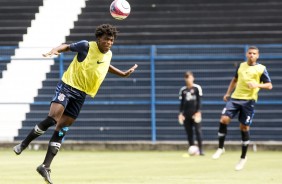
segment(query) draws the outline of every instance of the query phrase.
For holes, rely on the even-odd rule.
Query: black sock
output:
[[[220,123],[218,135],[219,144],[219,148],[223,149],[224,147],[225,138],[227,133],[227,125],[225,124]]]
[[[60,131],[54,131],[54,133],[51,139],[50,140],[46,156],[45,155],[45,159],[43,163],[45,167],[49,168],[51,164],[52,161],[58,152],[61,146],[62,141],[65,135],[68,130],[67,126]]]
[[[249,135],[249,131],[241,131],[242,141],[242,150],[241,157],[243,160],[246,156],[248,149],[250,136]]]
[[[203,153],[202,138],[202,136],[201,123],[195,123],[194,125],[196,130],[196,134],[198,146],[201,154],[202,153]]]
[[[22,145],[25,147],[27,147],[30,143],[32,141],[38,137],[44,134],[47,129],[52,126],[56,124],[56,122],[53,118],[48,116],[47,118],[35,126],[33,130],[31,130],[31,131],[27,136],[22,142]]]

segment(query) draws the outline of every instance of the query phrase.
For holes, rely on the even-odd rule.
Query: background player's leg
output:
[[[249,130],[249,126],[248,126],[241,124],[240,125],[241,134],[242,142],[242,150],[241,157],[243,160],[246,156],[250,140]]]
[[[231,119],[232,118],[237,114],[241,107],[231,99],[227,102],[225,107],[222,112],[222,115],[220,121],[218,133],[219,146],[218,147],[217,153],[214,154],[213,157],[215,159],[219,158],[220,156],[224,151],[224,145],[225,139],[227,132],[227,125],[230,123]]]
[[[236,164],[235,169],[236,170],[238,171],[243,169],[245,164],[246,164],[247,160],[246,156],[249,144],[250,137],[249,134],[249,126],[245,125],[241,123],[240,126],[241,133],[242,139],[242,150],[241,157],[240,161]]]
[[[250,139],[250,135],[249,132],[251,123],[254,116],[254,108],[255,102],[253,101],[246,101],[241,104],[242,107],[239,116],[240,127],[241,133],[242,145],[242,149],[240,161],[236,164],[235,169],[236,170],[238,171],[243,169],[245,164],[246,164],[247,160],[246,154],[247,154]]]
[[[63,139],[68,129],[67,127],[71,126],[75,119],[65,115],[63,115],[56,125],[56,128],[51,139],[50,140],[47,153],[44,161],[43,164],[46,168],[49,168],[53,159],[56,155],[59,150]]]
[[[56,123],[61,117],[63,113],[65,108],[64,107],[62,104],[56,103],[53,102],[50,107],[50,110],[47,118],[41,122],[36,125],[35,126],[34,128],[27,136],[22,142],[22,143],[14,147],[14,150],[16,154],[20,154],[30,143],[32,141],[38,137],[44,134],[47,129],[52,126],[56,124]]]
[[[204,155],[202,145],[202,136],[201,123],[194,123],[196,134],[198,145],[200,151],[200,155]]]
[[[249,132],[251,123],[254,116],[254,108],[255,102],[253,101],[247,101],[243,104],[242,105],[242,109],[239,115],[240,128],[241,132],[242,146],[242,150],[241,159],[243,159],[245,158],[247,153],[248,147],[250,140],[250,136]]]
[[[189,146],[194,145],[193,129],[192,120],[190,118],[186,118],[184,122],[184,125],[187,136],[187,138]]]
[[[221,158],[220,157],[224,152],[224,145],[225,139],[227,132],[227,125],[230,123],[231,119],[231,118],[225,115],[222,115],[220,121],[219,129],[218,134],[218,139],[219,143],[217,151],[213,154],[212,158],[215,159]]]
[[[219,147],[219,148],[223,149],[224,147],[225,138],[227,133],[227,125],[230,123],[231,119],[227,116],[222,116],[220,122],[218,133]]]

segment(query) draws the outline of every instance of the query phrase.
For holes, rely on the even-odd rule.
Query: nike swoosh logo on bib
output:
[[[103,62],[97,61],[97,64],[101,64],[105,62]]]

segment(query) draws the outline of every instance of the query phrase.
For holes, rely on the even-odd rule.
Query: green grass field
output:
[[[234,171],[234,167],[239,158],[239,152],[228,152],[219,160],[211,160],[211,152],[207,152],[206,156],[202,157],[192,157],[186,158],[182,157],[183,152],[108,152],[95,152],[61,151],[53,163],[51,176],[55,184],[189,184],[207,184],[211,183],[218,184],[274,184],[282,183],[282,156],[281,152],[258,152],[256,153],[250,152],[248,162],[244,170],[240,171]],[[26,151],[20,156],[16,156],[11,151],[5,150],[0,151],[0,184],[37,184],[44,183],[42,179],[34,169],[43,161],[45,154],[43,151]]]

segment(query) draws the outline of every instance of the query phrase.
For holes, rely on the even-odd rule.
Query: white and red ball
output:
[[[194,145],[193,145],[189,147],[188,150],[188,154],[191,156],[195,156],[200,154],[200,151],[198,146]]]
[[[122,20],[128,17],[130,13],[131,9],[130,4],[125,0],[115,0],[111,3],[110,8],[110,12],[113,18],[117,19],[118,20]]]

